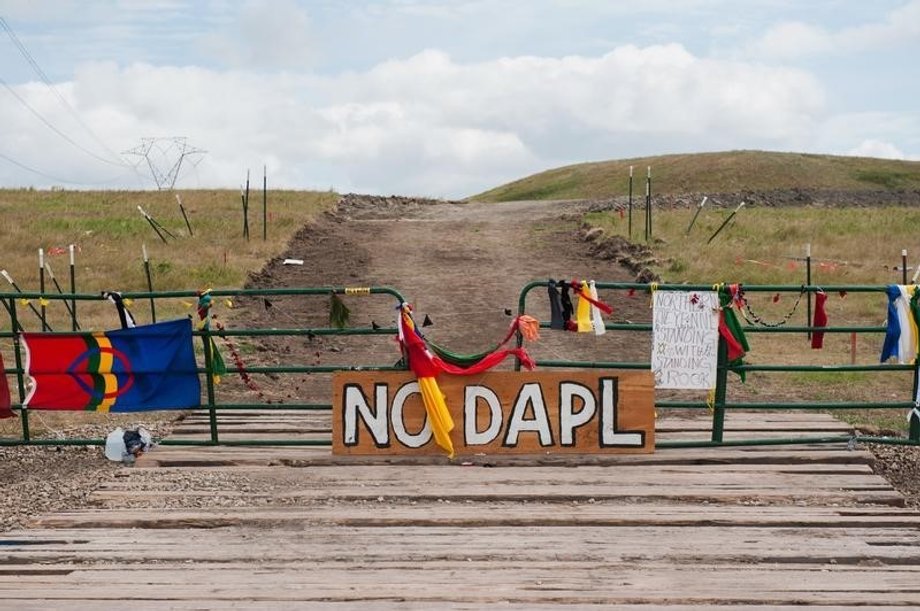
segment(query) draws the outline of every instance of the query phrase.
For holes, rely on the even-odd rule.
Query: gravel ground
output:
[[[78,509],[87,506],[90,493],[102,482],[111,481],[124,466],[104,458],[103,448],[91,446],[43,445],[39,446],[0,446],[0,463],[4,467],[0,472],[0,533],[27,525],[34,516],[67,509]],[[89,425],[57,432],[64,438],[103,438],[117,426],[132,428],[142,426],[158,438],[168,433],[173,422],[137,422],[131,425],[109,423]]]
[[[868,447],[876,459],[873,467],[874,471],[884,477],[899,491],[906,497],[908,506],[915,507],[920,507],[920,448],[894,445],[887,445],[873,444]]]

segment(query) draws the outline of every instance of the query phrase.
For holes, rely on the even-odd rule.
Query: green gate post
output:
[[[11,322],[11,328],[15,334],[13,338],[15,363],[17,371],[17,380],[19,400],[21,406],[25,398],[25,394],[24,373],[22,367],[22,360],[20,340],[20,333],[15,330],[19,328],[18,319],[16,309],[15,298],[9,297],[9,310]],[[30,435],[28,415],[28,410],[23,406],[20,411],[21,419],[23,441],[27,443],[30,441]]]
[[[912,391],[912,400],[914,400],[915,405],[909,416],[909,430],[908,435],[910,440],[916,442],[920,441],[920,405],[917,401],[918,386],[920,386],[920,349],[914,360],[914,365]]]
[[[209,419],[211,443],[215,445],[219,443],[213,376],[213,361],[211,349],[212,341],[210,331],[207,324],[202,330],[202,335],[204,342],[204,350],[207,397],[209,414]]]
[[[720,335],[718,343],[718,351],[716,385],[714,396],[713,421],[712,424],[711,441],[721,443],[723,439],[725,412],[725,406],[727,390],[728,366],[728,348],[724,339]]]

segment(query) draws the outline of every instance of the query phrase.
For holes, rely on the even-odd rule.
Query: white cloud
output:
[[[599,56],[538,57],[524,56],[460,63],[441,51],[428,50],[403,60],[389,60],[365,71],[322,76],[305,73],[268,73],[154,66],[138,63],[123,67],[111,62],[83,64],[70,82],[56,86],[96,134],[114,150],[124,151],[150,136],[187,136],[190,144],[209,151],[199,166],[178,182],[183,187],[236,187],[247,171],[267,164],[271,184],[277,187],[355,190],[453,197],[467,195],[537,170],[578,161],[664,153],[750,148],[908,157],[920,150],[920,119],[916,114],[882,113],[840,114],[827,119],[824,88],[809,73],[796,69],[700,58],[678,45],[639,47],[625,45]],[[14,98],[0,89],[0,152],[52,176],[93,184],[124,172],[72,147],[38,121]],[[101,156],[108,157],[43,84],[16,86],[16,92],[54,125]],[[0,185],[54,184],[0,160]],[[135,176],[119,184],[138,187]]]
[[[916,44],[920,37],[920,0],[913,0],[885,15],[882,20],[834,30],[818,25],[813,25],[797,21],[783,22],[768,29],[760,38],[749,45],[747,51],[750,56],[787,60],[828,53],[848,53],[881,48],[890,48],[905,44]]]
[[[750,52],[756,56],[780,59],[793,59],[803,56],[826,52],[832,50],[834,46],[833,36],[822,28],[808,25],[800,22],[789,22],[780,24],[769,29],[760,40],[751,45]]]
[[[913,0],[887,14],[882,22],[866,24],[842,30],[837,37],[839,43],[848,48],[856,50],[899,45],[906,42],[916,43],[920,38],[920,0]]]
[[[812,152],[912,160],[920,159],[920,112],[877,112],[841,113],[826,117],[813,135]]]
[[[248,0],[228,24],[202,37],[200,44],[204,51],[212,56],[223,65],[239,68],[301,69],[310,64],[315,53],[312,37],[312,25],[307,11],[293,0]]]
[[[848,151],[847,156],[868,157],[903,160],[905,157],[904,153],[891,143],[872,139],[862,141],[858,146]]]
[[[806,72],[697,58],[678,44],[640,48],[626,45],[599,57],[518,57],[459,64],[442,52],[429,50],[403,60],[386,61],[367,71],[322,77],[305,74],[267,74],[134,64],[124,68],[112,63],[90,63],[78,69],[73,82],[60,87],[96,133],[119,150],[129,149],[147,136],[188,136],[190,143],[209,151],[196,173],[203,186],[235,186],[247,167],[258,167],[267,159],[275,160],[270,171],[277,186],[316,187],[332,180],[338,188],[457,196],[467,194],[545,167],[584,159],[584,149],[608,157],[636,155],[626,142],[639,143],[665,153],[672,146],[706,150],[729,147],[792,147],[813,132],[824,103],[821,87]],[[17,154],[31,165],[88,177],[110,176],[112,170],[69,146],[30,117],[8,96],[0,96],[0,112],[17,119],[5,122],[5,142],[21,142]],[[19,87],[45,116],[87,140],[45,87]]]

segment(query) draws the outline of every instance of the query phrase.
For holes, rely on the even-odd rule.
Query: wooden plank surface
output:
[[[599,608],[688,610],[727,604],[745,609],[782,609],[808,605],[820,608],[920,607],[920,517],[886,481],[873,473],[868,452],[845,444],[663,449],[651,455],[466,457],[400,457],[385,459],[332,456],[328,447],[159,447],[97,487],[85,509],[34,517],[31,528],[0,535],[0,600],[16,609],[109,609],[288,608],[357,609]],[[850,428],[824,414],[762,414],[730,413],[726,429],[751,437],[846,435]],[[328,414],[287,411],[254,417],[239,413],[226,418],[226,436],[308,434],[328,423]],[[707,437],[708,415],[660,417],[655,427],[663,438]],[[207,417],[197,413],[178,426],[177,437],[207,435]]]

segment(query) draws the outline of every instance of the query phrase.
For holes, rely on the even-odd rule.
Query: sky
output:
[[[535,172],[575,163],[666,154],[749,149],[920,160],[920,0],[490,0],[0,0],[0,188],[151,189],[165,183],[184,150],[175,188],[238,188],[249,173],[258,184],[265,170],[270,187],[461,198]]]

